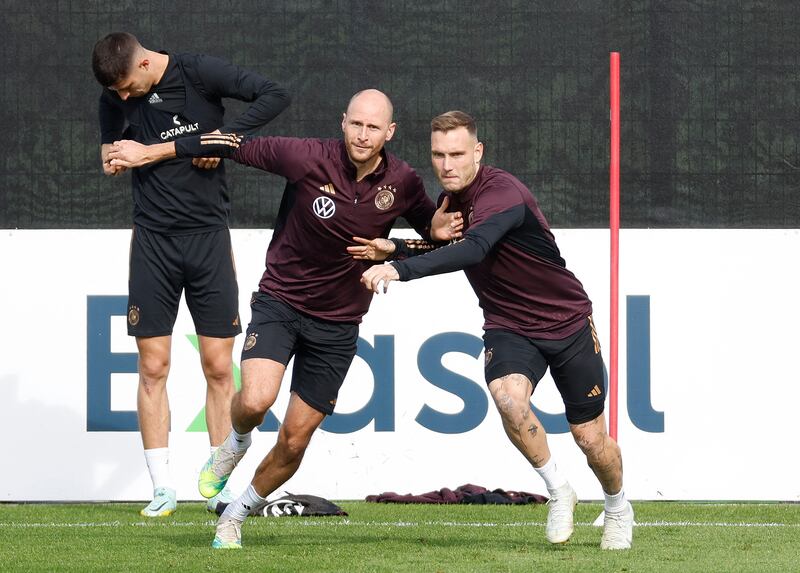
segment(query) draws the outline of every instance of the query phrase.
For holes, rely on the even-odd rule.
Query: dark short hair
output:
[[[434,132],[438,131],[445,132],[461,127],[465,127],[470,135],[477,136],[477,126],[473,117],[463,111],[453,110],[444,113],[434,118],[431,122],[431,131]]]
[[[116,32],[107,35],[95,44],[92,55],[92,68],[97,81],[104,87],[112,86],[127,76],[130,71],[136,52],[140,47],[140,43],[134,35],[126,32]]]

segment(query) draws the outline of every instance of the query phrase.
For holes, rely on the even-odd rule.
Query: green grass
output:
[[[350,517],[306,518],[302,517],[250,518],[243,528],[243,551],[211,550],[215,518],[199,503],[181,503],[175,516],[149,521],[137,515],[142,504],[0,504],[0,571],[223,571],[398,572],[519,572],[690,571],[799,571],[800,504],[635,503],[636,521],[633,550],[622,552],[602,552],[598,549],[601,530],[590,525],[602,508],[600,504],[579,504],[576,514],[578,525],[571,541],[565,546],[551,547],[544,539],[545,506],[404,505],[339,502]]]

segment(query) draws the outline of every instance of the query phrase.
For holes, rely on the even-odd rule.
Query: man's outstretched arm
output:
[[[491,216],[481,224],[469,229],[461,240],[417,257],[382,265],[376,265],[366,270],[362,275],[361,281],[367,289],[377,293],[382,289],[385,293],[390,281],[406,281],[433,275],[447,273],[463,269],[481,262],[498,241],[511,230],[520,225],[524,217],[524,206],[520,204],[500,213]]]
[[[435,211],[430,224],[430,236],[435,242],[419,239],[382,238],[368,239],[360,237],[353,237],[354,241],[359,244],[347,248],[348,253],[356,259],[362,260],[381,261],[390,259],[397,260],[426,253],[445,245],[450,241],[459,239],[462,235],[463,219],[460,212],[447,212],[446,210],[449,205],[449,198],[445,196],[439,208]]]
[[[176,141],[156,144],[146,145],[130,140],[121,140],[113,143],[107,156],[111,166],[134,168],[177,157],[231,157],[242,144],[243,137],[235,134],[216,134],[212,133],[182,138]]]

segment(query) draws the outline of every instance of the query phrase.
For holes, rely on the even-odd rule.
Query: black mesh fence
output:
[[[337,138],[342,111],[352,92],[376,86],[393,97],[399,130],[389,149],[419,169],[432,196],[439,194],[429,161],[429,118],[448,109],[463,109],[477,117],[488,163],[507,169],[533,188],[553,227],[604,227],[608,220],[608,52],[622,52],[622,226],[627,227],[800,227],[798,128],[798,79],[800,75],[800,3],[787,1],[546,1],[286,0],[239,2],[234,0],[38,1],[2,0],[2,123],[6,130],[0,167],[0,228],[118,228],[130,226],[131,203],[128,177],[108,178],[101,175],[96,111],[99,92],[89,65],[93,42],[110,31],[130,30],[149,48],[210,53],[255,70],[289,88],[294,104],[262,133]],[[233,227],[271,227],[284,189],[281,178],[237,165],[229,168]],[[229,113],[241,111],[242,103],[231,103]]]

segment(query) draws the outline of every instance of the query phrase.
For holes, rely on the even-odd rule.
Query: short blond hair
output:
[[[465,127],[470,135],[477,137],[477,126],[473,117],[462,111],[452,110],[435,117],[431,122],[431,131],[434,132],[438,131],[445,132],[461,127]]]

